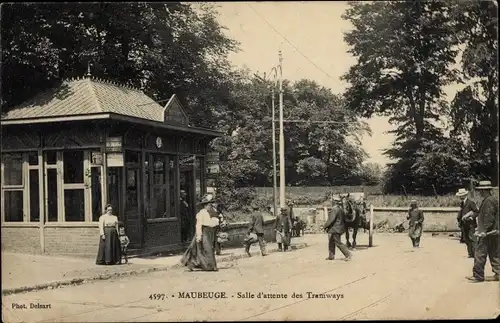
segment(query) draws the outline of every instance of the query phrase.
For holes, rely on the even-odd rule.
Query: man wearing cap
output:
[[[277,241],[279,251],[287,251],[290,245],[291,241],[291,236],[292,222],[290,218],[288,208],[280,208],[280,214],[276,218],[274,226],[274,230],[276,231],[276,243]]]
[[[408,215],[407,220],[409,220],[409,237],[411,238],[414,249],[419,247],[420,239],[422,233],[422,229],[424,218],[423,211],[418,208],[416,200],[412,200],[410,203],[410,207]]]
[[[352,255],[345,244],[343,244],[341,240],[341,236],[345,231],[345,213],[343,208],[341,205],[341,199],[337,196],[332,197],[333,206],[331,210],[328,215],[328,218],[324,226],[324,230],[327,231],[328,235],[329,244],[328,245],[329,251],[329,255],[325,260],[334,260],[335,256],[336,247],[338,247],[345,257],[346,262],[347,261],[352,259]]]
[[[462,237],[467,247],[468,254],[469,258],[474,258],[475,239],[474,232],[477,226],[475,217],[477,216],[478,209],[474,201],[470,200],[468,197],[468,191],[464,188],[460,188],[456,194],[461,199],[460,210],[457,219],[461,227],[462,231]]]
[[[473,282],[482,282],[485,280],[484,273],[486,262],[486,258],[489,257],[491,266],[494,273],[494,280],[498,281],[500,272],[500,261],[499,226],[499,202],[497,198],[491,194],[492,187],[490,181],[480,181],[476,189],[480,194],[483,199],[477,214],[477,230],[476,234],[477,238],[473,270],[473,275],[466,278]]]

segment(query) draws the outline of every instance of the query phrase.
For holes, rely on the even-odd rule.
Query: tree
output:
[[[88,64],[92,64],[92,75],[141,88],[155,100],[164,100],[174,93],[193,111],[192,118],[196,124],[207,126],[213,121],[214,109],[224,105],[224,90],[229,71],[227,53],[236,49],[237,43],[225,36],[221,26],[217,22],[215,8],[205,5],[195,10],[191,4],[170,2],[166,4],[158,3],[79,3],[75,4],[61,3],[40,4],[28,3],[2,5],[2,111],[6,110],[67,78],[82,76],[86,73]]]
[[[498,21],[497,4],[492,1],[476,1],[461,2],[455,15],[458,21],[457,34],[465,46],[462,55],[462,67],[464,77],[473,83],[457,93],[453,101],[450,115],[452,126],[451,135],[462,138],[470,154],[471,171],[476,177],[491,179],[494,184],[498,186],[498,35]]]
[[[358,61],[343,78],[351,83],[345,94],[346,101],[350,109],[367,117],[375,114],[391,116],[390,122],[398,126],[395,131],[396,138],[393,148],[385,152],[396,161],[387,174],[398,177],[392,180],[410,188],[416,185],[415,173],[412,168],[416,161],[418,151],[422,149],[426,140],[438,140],[442,135],[440,129],[435,125],[440,115],[446,112],[447,107],[442,88],[458,79],[457,71],[450,67],[454,64],[457,51],[458,40],[453,33],[456,22],[450,14],[455,5],[451,2],[440,1],[420,2],[416,1],[404,2],[390,1],[386,2],[354,2],[343,16],[353,24],[353,30],[346,33],[344,39],[351,48],[349,52],[356,56]]]

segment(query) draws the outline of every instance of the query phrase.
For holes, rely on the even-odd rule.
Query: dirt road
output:
[[[254,257],[220,265],[220,271],[216,273],[200,272],[187,272],[181,269],[79,286],[9,296],[2,299],[4,322],[116,321],[127,322],[139,321],[248,320],[338,320],[373,319],[492,318],[500,314],[500,286],[498,282],[470,283],[463,278],[470,274],[473,260],[467,258],[464,245],[446,237],[423,236],[420,249],[414,251],[406,234],[380,234],[375,236],[375,248],[360,247],[354,253],[354,260],[346,263],[338,250],[338,260],[326,261],[326,235],[315,235],[307,237],[311,247],[287,253],[273,254],[267,257]],[[29,309],[31,303],[50,306],[50,308]],[[368,236],[360,233],[357,244],[365,244]],[[489,263],[486,269],[487,275],[492,275]],[[12,308],[25,304],[28,309]]]

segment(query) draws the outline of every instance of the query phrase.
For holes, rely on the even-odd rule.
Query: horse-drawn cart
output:
[[[349,229],[353,229],[353,240],[352,247],[356,248],[356,238],[358,229],[361,228],[366,231],[368,231],[368,247],[373,247],[374,219],[374,215],[373,204],[368,209],[364,199],[366,195],[362,192],[355,192],[357,193],[337,194],[332,195],[332,198],[336,196],[341,199],[344,210],[346,213],[346,234],[347,246],[351,248],[351,243],[349,240]]]

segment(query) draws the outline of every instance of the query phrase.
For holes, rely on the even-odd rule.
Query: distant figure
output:
[[[462,234],[462,238],[467,247],[467,250],[469,258],[474,258],[474,254],[475,244],[476,239],[474,235],[474,232],[477,226],[476,220],[477,212],[479,211],[474,201],[470,200],[468,197],[468,191],[464,188],[460,188],[456,194],[461,200],[459,213],[457,219],[460,225]]]
[[[224,232],[227,227],[227,222],[224,217],[223,212],[224,208],[222,204],[218,203],[213,211],[214,212],[210,212],[211,216],[217,218],[220,224],[216,227],[215,234],[214,247],[216,255],[221,255],[222,243],[227,242],[228,240],[228,236],[227,232]]]
[[[473,275],[466,278],[473,282],[482,282],[485,280],[484,273],[487,257],[489,257],[490,263],[494,274],[493,279],[499,281],[500,267],[499,222],[499,202],[497,197],[491,194],[492,187],[490,181],[480,181],[476,189],[480,194],[483,199],[478,211],[477,220],[477,242],[475,252],[473,271]]]
[[[121,248],[121,250],[122,256],[120,260],[120,265],[122,262],[123,257],[125,259],[125,263],[128,263],[128,259],[127,252],[130,241],[126,234],[125,233],[125,229],[123,224],[121,223],[119,223],[119,237]]]
[[[292,222],[290,218],[288,208],[280,208],[280,214],[276,218],[274,226],[274,229],[276,233],[276,243],[277,241],[279,251],[287,251],[290,245],[291,241],[291,236]]]
[[[215,255],[214,248],[215,232],[216,228],[219,224],[219,220],[215,217],[211,217],[209,212],[216,208],[215,207],[212,194],[206,194],[198,205],[203,208],[196,214],[196,233],[191,242],[188,248],[181,259],[181,263],[191,271],[196,268],[206,271],[218,271]]]
[[[345,257],[345,260],[348,261],[352,259],[352,255],[345,244],[343,244],[341,240],[341,236],[345,233],[345,214],[344,209],[342,205],[342,199],[338,196],[333,196],[332,199],[333,206],[328,215],[328,218],[324,226],[324,230],[328,233],[328,242],[329,255],[325,260],[335,260],[335,255],[336,247],[338,247]]]
[[[420,240],[422,233],[422,229],[424,220],[424,216],[423,211],[418,208],[416,200],[412,200],[410,203],[410,208],[408,212],[407,220],[409,220],[409,236],[411,239],[414,248],[419,248]]]
[[[254,212],[251,218],[248,229],[248,235],[254,233],[257,237],[261,252],[261,256],[266,256],[265,244],[264,237],[264,220],[263,215],[254,208]],[[245,251],[249,257],[251,257],[250,250],[252,240],[247,240],[245,244]]]
[[[110,203],[106,207],[106,213],[100,216],[99,221],[99,230],[100,238],[97,257],[96,262],[97,265],[115,265],[120,263],[121,257],[121,248],[119,239],[118,234],[118,217],[112,214],[113,209]]]
[[[181,238],[182,242],[188,241],[190,233],[192,224],[189,205],[187,202],[187,194],[184,190],[180,190],[180,204],[181,226]]]

